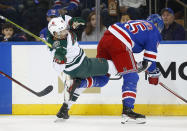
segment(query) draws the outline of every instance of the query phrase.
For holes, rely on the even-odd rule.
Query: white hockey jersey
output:
[[[62,47],[66,50],[66,55],[61,57],[66,57],[66,61],[65,64],[58,64],[55,62],[53,62],[53,67],[59,72],[61,72],[65,70],[66,71],[71,71],[77,68],[83,61],[86,55],[85,54],[83,49],[79,47],[79,44],[75,37],[73,33],[69,32],[67,37],[66,42],[64,45],[68,45],[66,47]],[[57,50],[53,50],[52,52],[52,56],[54,59],[55,55],[55,51]],[[54,43],[56,42],[58,41],[54,41]]]

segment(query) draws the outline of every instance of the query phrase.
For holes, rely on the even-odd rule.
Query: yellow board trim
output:
[[[140,113],[147,115],[154,115],[173,116],[187,116],[187,105],[183,104],[178,105],[170,104],[165,105],[157,104],[148,104],[150,105],[144,104],[136,104],[135,107],[134,111]],[[74,104],[69,112],[72,115],[113,115],[118,116],[116,115],[121,115],[122,109],[122,105],[120,104]],[[12,114],[15,115],[54,115],[57,113],[61,106],[60,104],[13,104],[12,107]]]

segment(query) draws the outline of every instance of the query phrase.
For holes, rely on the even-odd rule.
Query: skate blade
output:
[[[136,121],[137,124],[145,124],[146,123],[146,119],[144,118],[137,118]]]
[[[58,123],[66,122],[68,119],[58,118],[53,122]]]
[[[144,118],[140,118],[134,119],[127,116],[123,117],[122,116],[121,124],[145,124],[146,123],[146,119]]]

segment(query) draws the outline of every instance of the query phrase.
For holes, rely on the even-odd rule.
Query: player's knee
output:
[[[80,86],[80,87],[77,88],[86,88],[87,86],[87,79],[82,79]]]
[[[124,84],[127,83],[137,85],[137,83],[139,79],[139,77],[137,73],[135,72],[131,73],[130,73],[123,75],[124,83]]]
[[[106,75],[102,76],[97,76],[93,77],[94,81],[94,87],[101,87],[105,86],[108,82],[109,81],[109,77]]]

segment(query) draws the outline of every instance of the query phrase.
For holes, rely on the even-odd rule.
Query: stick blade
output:
[[[49,86],[45,88],[45,89],[38,93],[36,95],[40,97],[44,96],[51,92],[53,90],[53,86],[51,85],[49,85]]]

